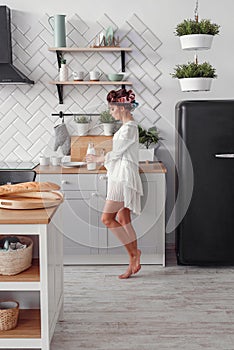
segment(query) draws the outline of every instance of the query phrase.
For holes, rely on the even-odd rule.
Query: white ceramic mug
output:
[[[101,75],[101,73],[97,71],[91,71],[89,72],[90,80],[95,81],[99,80],[99,79]]]
[[[84,79],[84,71],[80,71],[78,72],[74,72],[72,73],[73,77],[73,79],[79,81],[83,81]]]
[[[43,166],[48,166],[50,162],[50,158],[42,155],[41,157],[40,155],[40,165]]]
[[[61,162],[62,157],[52,156],[51,159],[51,165],[54,166],[58,166],[62,163]]]

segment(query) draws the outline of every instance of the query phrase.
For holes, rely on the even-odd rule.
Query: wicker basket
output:
[[[12,329],[16,327],[17,326],[19,311],[19,303],[16,301],[1,301],[0,304],[0,331],[4,331]]]
[[[16,236],[20,241],[23,244],[27,244],[27,248],[8,251],[0,251],[0,274],[5,275],[15,275],[29,268],[32,264],[32,262],[33,242],[31,238],[24,236]],[[7,237],[5,236],[0,236],[1,239]]]

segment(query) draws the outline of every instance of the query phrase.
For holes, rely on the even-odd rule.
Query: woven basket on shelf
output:
[[[19,303],[16,301],[0,301],[0,331],[4,331],[12,329],[16,327],[17,326],[19,311]]]
[[[22,244],[26,244],[27,248],[8,251],[0,251],[0,274],[5,275],[15,275],[27,269],[31,266],[32,262],[33,242],[31,238],[30,237],[22,236],[16,236],[20,241]],[[0,239],[7,237],[8,236],[1,236]]]

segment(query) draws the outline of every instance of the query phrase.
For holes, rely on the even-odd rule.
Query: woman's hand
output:
[[[99,163],[103,163],[105,159],[105,157],[103,156],[99,156],[88,154],[87,156],[86,154],[86,159],[87,163],[93,163],[91,162]]]

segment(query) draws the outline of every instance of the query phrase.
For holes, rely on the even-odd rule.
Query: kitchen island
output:
[[[63,217],[64,249],[64,264],[128,264],[128,257],[124,248],[113,234],[101,223],[101,217],[107,191],[107,179],[106,170],[103,166],[92,171],[88,171],[86,166],[67,168],[60,166],[55,167],[51,166],[39,166],[35,169],[37,173],[37,181],[46,181],[58,183],[63,191],[65,200],[62,205]],[[139,170],[142,181],[144,195],[141,202],[142,212],[140,216],[132,215],[132,222],[137,234],[140,249],[142,250],[141,264],[159,264],[165,267],[165,214],[166,182],[165,177],[166,169],[162,162],[148,163],[139,163]]]
[[[15,300],[19,302],[20,306],[19,320],[16,328],[8,331],[0,331],[0,349],[17,349],[15,348],[27,349],[32,348],[46,350],[50,350],[50,342],[52,338],[57,321],[63,317],[63,236],[61,230],[61,208],[57,207],[29,210],[18,210],[0,209],[0,236],[17,235],[30,236],[34,243],[33,252],[33,262],[31,267],[25,271],[13,276],[8,276],[0,275],[0,300]]]

